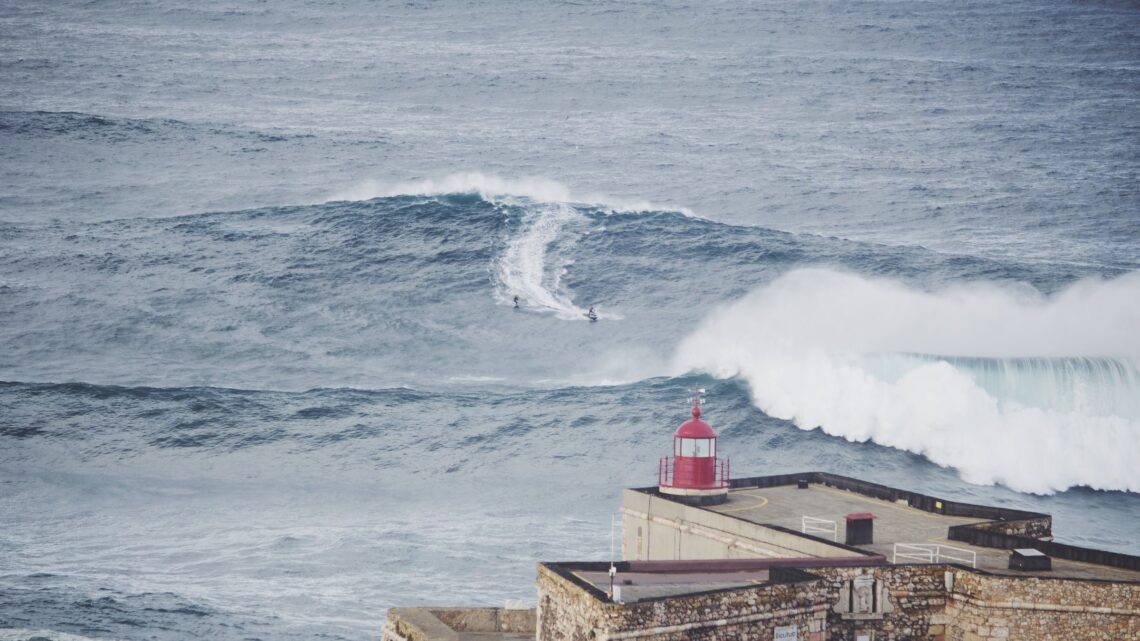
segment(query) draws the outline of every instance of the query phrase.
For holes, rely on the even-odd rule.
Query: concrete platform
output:
[[[869,512],[874,515],[874,539],[870,545],[857,545],[853,547],[884,556],[889,561],[893,560],[896,544],[934,544],[967,550],[976,554],[976,567],[987,572],[1012,575],[1075,578],[1139,582],[1140,572],[1055,558],[1052,571],[1028,572],[1008,569],[1009,550],[974,546],[947,538],[948,528],[955,525],[984,522],[984,519],[941,515],[911,507],[904,502],[890,502],[854,492],[812,483],[804,490],[791,485],[762,488],[744,488],[730,491],[727,502],[721,505],[701,508],[746,520],[756,524],[775,525],[801,532],[802,517],[807,516],[836,522],[836,540],[842,544],[846,539],[846,514]],[[831,540],[831,534],[816,532],[814,536]],[[919,561],[899,558],[898,563],[914,563]],[[948,555],[965,556],[951,550],[945,550]]]
[[[769,570],[757,570],[726,572],[625,572],[617,574],[615,587],[620,590],[621,602],[636,602],[644,599],[689,594],[694,592],[743,587],[766,583],[769,579]],[[576,571],[572,574],[580,579],[589,583],[602,592],[608,592],[610,579],[606,571]]]
[[[521,641],[535,638],[535,609],[473,608],[428,608],[390,608],[381,635],[381,641]]]

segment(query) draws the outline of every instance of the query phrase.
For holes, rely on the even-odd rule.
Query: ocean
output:
[[[735,477],[822,470],[957,500],[1052,513],[1057,541],[1140,555],[1140,5],[1122,1],[677,1],[143,1],[7,2],[0,11],[0,640],[375,640],[388,606],[533,604],[536,560],[607,560],[621,488],[651,486],[696,387]]]

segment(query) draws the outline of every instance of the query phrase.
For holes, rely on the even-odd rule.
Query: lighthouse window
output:
[[[679,451],[676,453],[681,456],[692,457],[710,457],[715,455],[715,441],[711,439],[695,439],[683,438],[679,440]]]

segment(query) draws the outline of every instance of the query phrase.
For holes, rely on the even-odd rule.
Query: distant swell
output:
[[[0,641],[96,641],[96,637],[90,637],[77,635],[50,630],[40,630],[9,628],[0,628]],[[100,637],[101,641],[109,641],[107,638]]]
[[[921,292],[893,282],[822,270],[799,270],[788,274],[712,315],[677,350],[675,365],[679,370],[701,369],[722,377],[740,376],[749,383],[755,404],[771,415],[854,441],[869,441],[921,454],[941,465],[953,467],[968,481],[983,484],[1000,483],[1021,491],[1047,493],[1075,486],[1140,491],[1140,473],[1133,444],[1140,440],[1140,335],[1140,272],[1109,281],[1081,281],[1047,298],[1029,290],[985,285],[962,285],[936,292]]]

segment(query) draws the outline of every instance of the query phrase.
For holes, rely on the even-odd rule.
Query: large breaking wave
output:
[[[1140,476],[1131,465],[1138,436],[1140,275],[1075,282],[1071,266],[1004,262],[723,224],[671,210],[620,210],[616,203],[584,204],[556,181],[512,181],[472,174],[389,188],[404,195],[358,201],[91,223],[10,224],[0,244],[9,249],[2,291],[8,302],[7,323],[0,324],[1,368],[10,382],[80,381],[98,385],[294,390],[337,387],[364,389],[597,385],[632,382],[695,369],[745,379],[759,408],[804,427],[917,452],[972,481],[1043,493],[1076,485],[1137,490]],[[894,277],[911,285],[805,266],[814,264]],[[583,323],[583,310],[596,303],[606,323]],[[518,295],[523,309],[508,309]]]
[[[755,404],[768,414],[854,441],[869,441],[921,454],[936,463],[957,469],[966,481],[983,484],[1000,483],[1023,492],[1048,493],[1075,486],[1140,491],[1140,468],[1135,465],[1140,434],[1140,272],[1109,280],[1082,280],[1048,297],[1031,289],[989,284],[956,285],[937,291],[922,291],[894,282],[820,269],[795,270],[712,314],[679,347],[674,360],[678,371],[700,369],[721,377],[740,376],[748,382]]]

